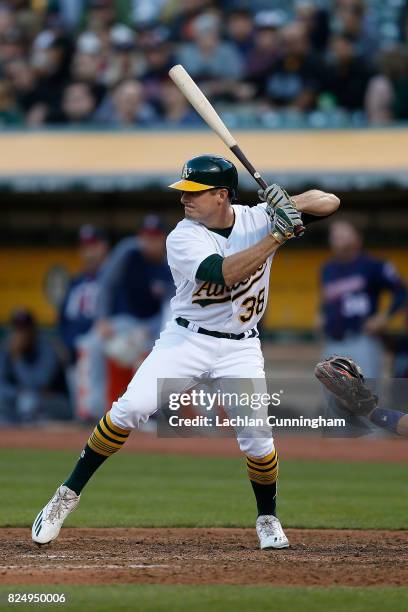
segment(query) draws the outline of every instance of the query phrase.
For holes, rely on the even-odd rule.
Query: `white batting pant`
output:
[[[110,414],[113,423],[122,429],[133,429],[138,427],[139,422],[146,422],[151,414],[158,410],[158,379],[166,379],[171,381],[171,392],[180,393],[197,383],[197,378],[252,379],[253,391],[260,393],[267,393],[264,369],[264,362],[259,339],[251,338],[240,340],[221,339],[193,332],[170,321],[156,342],[152,351],[135,374],[123,396],[113,403]],[[255,457],[264,457],[274,450],[272,433],[268,429],[268,434],[260,436],[254,435],[253,429],[237,429],[237,439],[242,452]],[[265,417],[267,410],[260,409],[254,416]],[[226,386],[231,387],[231,383],[226,382]]]

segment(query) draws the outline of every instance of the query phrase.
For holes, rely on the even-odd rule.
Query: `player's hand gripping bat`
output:
[[[179,64],[172,67],[169,72],[169,76],[187,99],[203,119],[216,133],[247,170],[263,190],[267,189],[268,185],[259,172],[254,167],[243,152],[230,132],[212,105],[182,65]],[[304,226],[298,226],[295,231],[296,235],[304,233]]]

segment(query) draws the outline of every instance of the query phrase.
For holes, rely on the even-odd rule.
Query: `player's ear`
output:
[[[224,188],[220,188],[219,190],[218,188],[217,194],[219,197],[219,203],[220,205],[225,203],[228,197],[228,189]]]

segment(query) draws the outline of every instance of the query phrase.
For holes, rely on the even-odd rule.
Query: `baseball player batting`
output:
[[[215,155],[201,155],[188,160],[183,167],[181,179],[169,186],[180,191],[185,217],[167,237],[167,255],[177,292],[171,303],[173,318],[162,332],[151,353],[138,370],[123,396],[118,399],[93,430],[73,471],[37,516],[32,527],[32,539],[39,544],[48,543],[57,537],[65,519],[78,505],[82,489],[100,465],[125,444],[130,432],[157,410],[157,379],[168,379],[174,387],[173,392],[182,392],[186,381],[204,376],[219,378],[254,379],[257,391],[266,392],[264,362],[256,325],[265,311],[268,298],[270,269],[275,252],[303,226],[318,218],[332,214],[340,206],[336,195],[313,190],[291,198],[282,188],[275,184],[258,191],[261,202],[252,207],[237,204],[238,173],[232,162]],[[289,547],[289,542],[276,515],[278,460],[271,431],[264,437],[253,436],[245,427],[237,430],[238,445],[246,458],[248,475],[254,492],[258,511],[256,527],[261,549],[278,549]]]

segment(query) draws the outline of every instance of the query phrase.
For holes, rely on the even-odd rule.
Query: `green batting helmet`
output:
[[[228,188],[231,199],[235,199],[237,195],[238,181],[238,175],[236,167],[228,160],[220,156],[209,154],[194,157],[185,163],[181,175],[182,179],[168,186],[181,191],[192,192],[197,192],[219,187]]]

